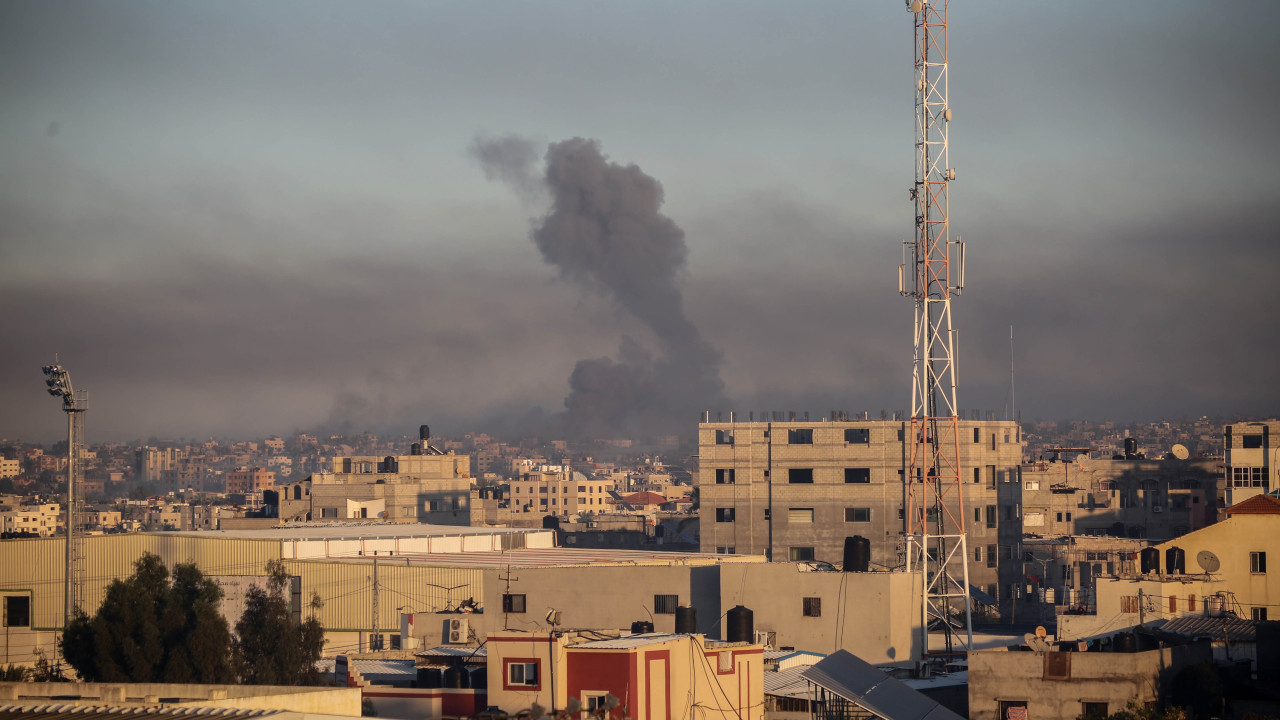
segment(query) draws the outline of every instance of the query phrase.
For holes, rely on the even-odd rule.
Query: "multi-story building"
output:
[[[1280,433],[1280,420],[1272,420],[1229,424],[1224,427],[1225,471],[1225,502],[1227,506],[1235,505],[1256,495],[1273,492],[1280,488]]]
[[[303,481],[278,487],[278,516],[285,521],[336,521],[354,519],[379,519],[393,522],[453,525],[471,525],[470,489],[472,484],[469,457],[430,448],[426,453],[400,456],[336,456],[332,461],[333,472],[315,473]]]
[[[8,478],[18,476],[21,472],[21,464],[19,460],[15,459],[8,459],[0,458],[0,478]]]
[[[1040,535],[1085,535],[1162,540],[1177,537],[1217,521],[1217,488],[1221,465],[1218,460],[1090,459],[1080,457],[1072,462],[1036,462],[1025,465],[1022,470],[1022,526],[1025,533]]]
[[[187,456],[186,450],[181,448],[158,448],[146,446],[136,450],[136,467],[141,481],[157,489],[174,489],[178,481],[180,461]]]
[[[531,513],[545,515],[571,516],[583,512],[601,513],[610,511],[611,507],[607,502],[613,485],[610,481],[589,479],[582,473],[572,471],[569,467],[547,465],[523,472],[518,479],[510,482],[509,504],[512,514]]]
[[[247,494],[271,488],[275,483],[275,472],[258,467],[239,469],[226,474],[226,492],[230,494]]]
[[[904,480],[909,446],[902,441],[909,425],[900,421],[787,421],[781,422],[702,422],[699,427],[700,544],[704,552],[763,554],[775,560],[841,562],[845,537],[860,536],[870,539],[872,567],[895,568],[903,566],[903,536],[906,501]],[[1022,444],[1019,427],[1012,421],[959,421],[959,458],[964,486],[964,508],[950,507],[953,517],[965,517],[972,583],[999,597],[999,558],[1011,559],[1022,534],[1019,515]]]
[[[48,503],[44,504],[20,506],[6,511],[0,511],[0,532],[15,533],[28,533],[43,537],[51,537],[62,531],[64,521],[61,515],[61,505],[57,503]]]

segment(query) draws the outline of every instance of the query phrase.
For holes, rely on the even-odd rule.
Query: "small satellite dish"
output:
[[[1189,458],[1189,451],[1183,444],[1174,444],[1171,449],[1172,456],[1179,460],[1185,460]]]
[[[560,624],[560,619],[561,613],[557,610],[551,608],[546,615],[546,622],[553,627]]]
[[[1199,566],[1207,573],[1212,573],[1217,571],[1220,567],[1220,561],[1216,554],[1208,550],[1202,550],[1197,554],[1196,559]]]

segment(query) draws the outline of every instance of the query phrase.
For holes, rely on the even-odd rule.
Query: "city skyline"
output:
[[[661,361],[662,336],[616,296],[568,278],[533,241],[549,200],[490,181],[473,148],[499,137],[525,138],[540,169],[548,146],[578,137],[596,141],[606,163],[635,167],[661,186],[658,212],[680,228],[688,254],[670,270],[690,323],[719,357],[725,405],[706,410],[904,411],[909,405],[911,302],[895,294],[901,240],[911,235],[911,19],[898,2],[788,6],[764,3],[490,6],[456,3],[205,5],[15,2],[0,9],[0,154],[7,168],[0,185],[0,436],[53,441],[66,427],[38,372],[56,354],[90,396],[89,440],[281,433],[323,426],[380,432],[429,422],[447,434],[560,413],[576,363],[618,357],[625,338]],[[1280,7],[1187,2],[1152,8],[1100,3],[1008,7],[974,2],[951,7],[953,231],[969,244],[968,289],[953,306],[959,341],[959,406],[1000,411],[1009,405],[1009,328],[1014,327],[1018,409],[1024,417],[1274,416],[1279,395],[1268,359],[1280,343],[1268,282],[1280,255],[1266,212],[1280,196],[1268,169],[1280,153],[1255,128],[1277,105],[1264,91],[1277,68],[1263,33]]]

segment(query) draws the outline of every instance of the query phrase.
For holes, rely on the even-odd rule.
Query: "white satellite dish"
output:
[[[1174,444],[1171,449],[1172,456],[1179,460],[1185,460],[1189,458],[1189,451],[1183,444]]]
[[[1196,559],[1199,566],[1207,573],[1212,573],[1217,571],[1220,567],[1220,561],[1216,554],[1208,550],[1202,550],[1197,554]]]

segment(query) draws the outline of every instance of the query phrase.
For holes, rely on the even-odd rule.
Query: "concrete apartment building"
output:
[[[1280,419],[1256,422],[1245,422],[1226,425],[1223,432],[1225,455],[1225,470],[1224,477],[1226,506],[1235,505],[1256,495],[1274,492],[1280,489],[1280,434]]]
[[[1217,521],[1217,491],[1222,462],[1215,460],[1078,459],[1071,462],[1033,462],[1022,468],[1022,528],[1025,533],[1040,535],[1084,535],[1165,540],[1202,528]]]
[[[16,477],[21,474],[21,462],[16,459],[10,459],[0,458],[0,478],[7,478]]]
[[[271,488],[276,482],[275,472],[258,467],[239,469],[226,474],[226,492],[230,494],[249,494]]]
[[[902,441],[909,424],[901,421],[790,421],[704,422],[699,425],[699,469],[696,480],[700,498],[701,548],[704,552],[766,554],[776,560],[841,562],[845,537],[857,535],[870,539],[872,568],[900,568],[905,494],[903,482],[909,447]],[[998,597],[1017,578],[999,579],[999,559],[1011,559],[1022,535],[1019,514],[1023,441],[1014,421],[959,421],[959,451],[969,549],[971,583]]]
[[[470,495],[472,481],[468,456],[446,453],[430,448],[427,454],[379,457],[371,456],[337,456],[332,459],[333,472],[313,474],[300,482],[278,486],[279,519],[287,521],[338,521],[354,519],[381,519],[393,522],[447,525],[470,525],[472,521]]]
[[[612,482],[605,480],[589,479],[582,473],[573,471],[568,466],[544,465],[521,472],[519,479],[510,481],[509,507],[512,514],[525,514],[571,516],[582,512],[601,513],[608,512],[612,509],[608,502],[608,492],[614,488]]]

